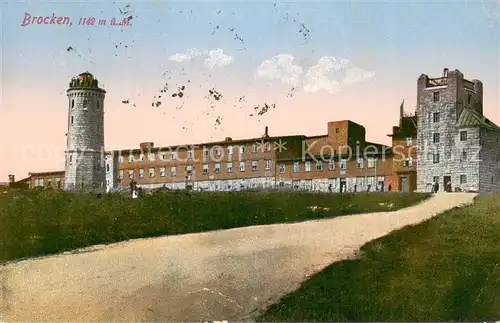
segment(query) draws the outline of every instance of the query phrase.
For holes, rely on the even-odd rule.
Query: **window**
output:
[[[440,92],[434,92],[433,95],[433,102],[439,102],[440,100]]]
[[[463,150],[461,156],[461,161],[467,161],[467,156],[468,158],[467,151],[465,150]]]
[[[267,142],[269,143],[266,143],[265,147],[266,151],[269,151],[267,152],[271,151],[271,143]]]
[[[370,168],[374,168],[375,166],[375,158],[368,158],[367,161],[367,167]]]
[[[467,131],[460,131],[460,141],[466,141],[467,139]]]
[[[144,178],[144,169],[140,168],[142,169],[139,169],[139,178]]]
[[[335,162],[332,158],[329,162],[328,170],[331,171],[335,170]]]
[[[279,173],[284,173],[285,171],[285,164],[280,164],[279,167]]]
[[[134,170],[130,170],[128,171],[129,179],[133,179],[134,177]]]
[[[166,175],[166,168],[164,167],[160,167],[159,171],[160,175],[160,177],[165,177]]]
[[[96,126],[96,133],[99,133],[100,131],[100,127],[98,123]]]
[[[335,132],[338,133],[339,133],[339,128],[335,128]]]
[[[254,143],[252,147],[253,151],[253,153],[259,152],[258,151],[258,144],[256,143]]]
[[[460,184],[465,184],[467,183],[467,179],[466,175],[460,175]]]
[[[144,162],[145,157],[144,154],[141,153],[139,157],[139,161],[142,162]]]
[[[244,145],[240,145],[239,148],[239,154],[243,154],[245,151],[245,146]]]
[[[232,173],[233,164],[231,163],[227,163],[226,165],[226,169],[227,173]]]
[[[51,179],[48,179],[47,183],[47,187],[51,187]]]
[[[472,96],[470,93],[468,96],[468,104],[470,105],[472,102]]]
[[[166,152],[160,152],[159,156],[160,160],[166,160],[167,158]]]
[[[97,100],[96,105],[96,109],[99,110],[100,108],[100,104],[99,100]]]
[[[204,175],[208,175],[209,173],[209,166],[208,164],[204,164],[203,167],[203,173]]]
[[[170,170],[172,178],[173,176],[174,178],[177,174],[177,171],[176,166],[172,166]]]
[[[270,170],[271,168],[271,161],[270,159],[266,159],[265,162],[265,170]]]
[[[358,158],[357,161],[357,168],[363,168],[364,166],[364,160],[362,158]]]
[[[106,164],[106,172],[109,172],[110,170],[110,165],[108,164]]]
[[[441,156],[438,154],[433,154],[433,162],[434,164],[439,163],[440,159],[439,157]]]
[[[83,110],[87,110],[88,108],[88,102],[85,98],[82,103]]]
[[[316,164],[316,171],[323,171],[323,163],[320,161],[319,160]]]
[[[294,162],[293,165],[293,172],[296,173],[300,172],[300,162]]]
[[[151,178],[155,177],[155,168],[149,168],[149,177]]]
[[[61,179],[58,178],[56,181],[57,185],[57,188],[61,188],[62,184]]]
[[[407,146],[411,146],[412,144],[412,137],[407,137],[406,140],[406,144]]]
[[[435,112],[434,114],[433,112],[433,122],[436,123],[440,121],[440,116],[439,112]]]
[[[119,179],[122,180],[124,179],[124,172],[125,171],[121,170],[119,172]]]
[[[233,146],[231,145],[230,144],[227,148],[228,155],[232,155],[233,153]]]
[[[192,160],[193,158],[193,151],[189,150],[191,151],[187,151],[187,156],[188,160]]]
[[[119,156],[118,159],[118,163],[120,163],[120,164],[124,162],[124,157],[123,156]]]
[[[440,133],[434,133],[433,136],[433,143],[435,144],[440,142]]]
[[[214,155],[214,157],[220,157],[221,155],[221,151],[220,147],[216,146],[218,147],[213,147]]]
[[[71,101],[71,107],[73,110],[75,106],[75,102],[73,98]]]
[[[190,174],[191,176],[193,169],[193,165],[188,165],[186,166],[186,170],[189,176]]]
[[[150,161],[154,161],[155,159],[155,154],[153,153],[149,153],[148,156],[148,160]]]
[[[71,125],[75,124],[74,123],[74,118],[75,117],[71,116]]]
[[[245,162],[243,161],[242,160],[239,164],[239,170],[242,172],[246,171],[245,170]]]
[[[251,168],[252,166],[252,171],[257,171],[258,167],[258,162],[256,161],[252,161],[252,165]]]
[[[69,164],[72,165],[72,161],[73,161],[72,155],[69,155]]]
[[[216,163],[214,166],[214,173],[220,173],[221,169],[221,167],[220,163]]]
[[[347,161],[345,159],[341,159],[343,160],[340,160],[340,169],[344,170],[346,169]]]
[[[306,161],[305,164],[305,170],[306,172],[310,172],[311,170],[311,163],[310,161]]]
[[[133,163],[134,161],[134,157],[131,153],[131,155],[129,155],[129,163]]]
[[[404,167],[411,167],[412,165],[412,157],[407,157],[406,159],[405,157],[404,163]]]

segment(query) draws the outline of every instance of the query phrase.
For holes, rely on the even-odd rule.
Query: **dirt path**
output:
[[[447,209],[466,203],[471,203],[475,195],[466,193],[441,193],[417,206],[394,212],[356,215],[325,220],[289,224],[251,227],[205,233],[136,240],[91,249],[84,252],[34,259],[9,264],[0,268],[0,320],[15,321],[154,321],[250,320],[256,310],[294,289],[309,275],[320,270],[331,263],[354,255],[361,245],[406,225],[417,223]]]

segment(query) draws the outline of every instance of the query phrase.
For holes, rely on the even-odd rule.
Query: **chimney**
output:
[[[11,184],[15,182],[15,175],[11,174],[8,175],[9,180],[9,184],[10,182]]]
[[[143,151],[147,151],[152,148],[154,147],[154,143],[152,142],[142,142],[144,143],[140,143],[140,149]]]
[[[445,77],[445,79],[448,75],[449,68],[448,70],[448,68],[444,68],[443,73],[443,77]]]
[[[265,126],[265,129],[264,136],[262,137],[267,138],[269,137],[268,130],[268,126]]]

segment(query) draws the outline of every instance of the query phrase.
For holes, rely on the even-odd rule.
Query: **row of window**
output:
[[[264,170],[271,170],[272,166],[272,162],[269,158],[264,161]],[[222,168],[220,163],[215,163],[212,171],[216,174],[220,173]],[[301,171],[300,162],[293,162],[293,172],[297,173]],[[367,167],[371,168],[375,167],[375,159],[370,157],[367,161]],[[309,173],[312,169],[310,160],[304,163],[304,170]],[[210,171],[210,164],[203,164],[203,174],[208,175]],[[246,162],[239,162],[239,172],[246,172]],[[251,161],[251,171],[258,171],[258,161]],[[226,173],[233,173],[233,163],[226,163]],[[339,162],[340,169],[345,170],[347,167],[347,160],[344,159]],[[170,169],[170,173],[172,177],[177,176],[177,167],[173,165]],[[159,167],[159,171],[160,177],[166,177],[166,167]],[[286,169],[286,164],[279,164],[278,169],[279,173],[285,173]],[[328,164],[328,170],[332,171],[335,170],[335,161],[330,161]],[[357,159],[357,168],[364,168],[364,159]],[[315,167],[317,171],[323,171],[323,162],[317,162]],[[193,165],[186,165],[186,170],[188,175],[191,175],[194,168]],[[149,170],[149,177],[151,178],[155,177],[155,167],[151,167]],[[412,158],[410,157],[405,160],[405,166],[412,166]],[[144,169],[139,169],[139,177],[144,179]],[[134,170],[128,170],[129,178],[134,178]],[[119,170],[119,178],[124,179],[124,170]],[[109,163],[107,166],[107,170],[109,173]]]
[[[158,154],[159,160],[168,160],[170,157],[170,160],[178,160],[179,158],[178,152],[172,151],[168,153],[166,152],[159,152]],[[259,144],[261,143],[256,143],[252,145],[252,152],[255,153],[259,152],[259,150],[268,152],[271,151],[271,143]],[[213,157],[221,157],[221,147],[213,147]],[[210,156],[210,151],[207,147],[203,147],[203,157],[206,161]],[[234,151],[233,146],[229,145],[226,149],[228,156],[232,156]],[[149,161],[156,161],[156,153],[149,153],[147,157]],[[187,150],[187,159],[193,159],[194,153],[192,150]],[[240,155],[245,153],[245,145],[240,145],[238,150]],[[136,161],[134,155],[129,155],[127,160],[131,163]],[[138,161],[142,162],[145,161],[145,155],[140,153]],[[118,160],[119,164],[124,162],[124,157],[119,155]]]
[[[440,143],[440,133],[433,133],[433,143],[435,144]],[[460,141],[467,141],[467,131],[460,131]]]
[[[44,179],[42,178],[38,179],[35,179],[34,182],[34,187],[43,187],[44,185]],[[60,179],[56,179],[56,187],[60,189],[62,184]],[[46,187],[52,187],[52,180],[48,178]]]
[[[467,182],[467,176],[465,175],[460,175],[460,184],[466,184]],[[438,176],[434,176],[433,179],[434,182],[439,183],[440,177]]]
[[[89,103],[87,99],[83,99],[82,104],[82,109],[84,110],[88,110],[88,103]],[[100,111],[101,104],[100,100],[97,100],[96,103],[96,110]],[[73,98],[71,101],[71,109],[74,109],[75,107],[75,101]]]

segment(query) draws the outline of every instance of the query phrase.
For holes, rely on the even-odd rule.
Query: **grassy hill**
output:
[[[270,307],[258,320],[263,321],[484,321],[500,320],[500,196],[477,198],[475,203],[469,206],[453,209],[418,225],[406,227],[382,238],[369,242],[361,248],[362,256],[356,260],[348,260],[334,263],[302,284],[300,288]]]
[[[200,193],[177,191],[153,193],[136,200],[118,193],[108,194],[98,197],[94,194],[73,194],[54,190],[36,191],[5,190],[0,192],[0,262],[55,253],[97,244],[108,243],[136,238],[189,233],[256,225],[291,222],[368,212],[394,210],[417,203],[428,197],[430,194],[399,194],[395,193],[373,194],[330,194],[281,192],[265,193],[236,192]]]

